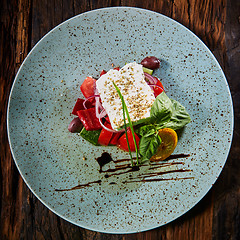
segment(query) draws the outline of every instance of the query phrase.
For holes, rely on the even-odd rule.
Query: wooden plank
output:
[[[20,0],[18,5],[17,22],[16,37],[17,35],[16,54],[16,60],[15,60],[19,67],[20,65],[23,61],[30,49],[29,46],[29,25],[31,10],[31,2],[30,0],[24,1],[26,0]]]
[[[213,239],[217,239],[221,240],[228,239],[240,239],[240,207],[239,203],[240,195],[240,180],[239,176],[240,164],[239,158],[240,154],[240,113],[240,86],[239,82],[240,70],[240,7],[240,1],[228,0],[227,3],[227,15],[225,23],[225,46],[226,50],[223,65],[224,69],[230,88],[234,105],[235,122],[234,123],[235,127],[232,146],[229,156],[223,171],[213,188],[215,197],[214,206],[213,236]]]
[[[0,111],[1,134],[0,145],[1,163],[0,180],[1,184],[0,193],[1,191],[0,210],[1,221],[0,228],[0,239],[18,239],[21,234],[22,215],[22,211],[23,181],[20,176],[13,161],[9,147],[6,130],[6,115],[8,98],[11,86],[15,76],[15,74],[20,64],[27,54],[28,50],[28,22],[30,10],[29,2],[22,0],[17,5],[16,1],[6,1],[2,2],[0,7],[1,11],[0,40],[0,47],[1,51],[0,58],[0,93],[1,98]]]

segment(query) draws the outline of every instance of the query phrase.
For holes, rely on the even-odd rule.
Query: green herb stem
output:
[[[123,98],[124,103],[123,101],[127,115],[128,120],[131,131],[133,138],[134,143],[136,151],[136,157],[137,165],[136,163],[137,167],[139,165],[139,161],[138,154],[139,156],[138,149],[136,141],[135,134],[133,127],[132,122],[129,115],[126,104],[125,103],[124,99]]]
[[[131,151],[130,149],[130,145],[129,143],[127,129],[125,116],[126,112],[125,114],[125,108],[124,104],[123,100],[124,101],[123,97],[120,97],[121,101],[122,101],[123,113],[124,125],[126,137],[127,143],[128,148],[131,161],[132,166],[134,166],[134,164]]]
[[[122,102],[123,112],[124,124],[126,135],[127,142],[130,156],[131,158],[132,166],[134,165],[132,157],[129,143],[128,139],[126,123],[125,115],[126,113],[127,117],[131,131],[133,138],[134,143],[136,151],[136,161],[137,161],[136,165],[138,166],[139,164],[139,160],[138,155],[139,155],[134,131],[132,121],[131,121],[129,113],[123,96],[121,93],[121,92],[117,85],[112,81],[113,84],[117,91]]]

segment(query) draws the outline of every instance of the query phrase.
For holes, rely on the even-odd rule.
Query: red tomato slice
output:
[[[125,151],[129,151],[128,148],[127,140],[126,135],[126,133],[124,133],[119,139],[117,145],[119,148]],[[133,139],[133,136],[131,131],[130,128],[128,128],[127,133],[129,143],[130,147],[130,150],[134,152],[135,151],[136,151]],[[139,144],[140,138],[136,135],[138,134],[134,133],[138,149],[139,148]]]
[[[109,120],[108,114],[105,118],[105,119],[109,124],[110,122],[110,118]]]
[[[156,84],[157,85],[162,88],[154,87],[153,88],[155,98],[156,97],[165,90],[164,89],[164,88],[160,80],[156,77],[154,77],[158,80]]]
[[[81,90],[84,96],[85,97],[87,98],[94,95],[95,93],[96,83],[96,79],[95,79],[91,77],[87,77],[84,81],[80,87]]]
[[[119,137],[123,134],[121,133],[113,133],[113,135],[110,141],[110,144],[113,145],[117,145]]]
[[[100,74],[100,76],[101,76],[107,73],[105,70],[102,70]]]
[[[99,136],[98,143],[101,145],[108,146],[113,135],[113,132],[110,132],[103,128],[102,128],[101,132]],[[105,126],[108,128],[112,129],[111,126],[112,125],[107,122],[105,122],[104,125]]]
[[[102,128],[101,124],[99,122],[98,118],[96,116],[95,108],[89,108],[91,109],[81,110],[77,111],[77,114],[82,123],[87,131],[89,131],[98,130]]]
[[[84,110],[85,109],[83,105],[84,99],[82,99],[78,98],[72,111],[72,114],[77,115],[77,111],[82,110]],[[89,101],[86,102],[86,107],[89,108],[93,108],[93,104]]]
[[[77,111],[81,110],[85,110],[84,109],[83,105],[84,99],[82,99],[78,98],[76,102],[72,111],[72,114],[77,115]]]

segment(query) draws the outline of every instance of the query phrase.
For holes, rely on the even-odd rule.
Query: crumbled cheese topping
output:
[[[150,110],[153,103],[155,99],[153,92],[146,82],[144,76],[142,65],[133,62],[126,65],[118,71],[112,69],[98,79],[96,83],[98,91],[102,100],[102,104],[106,111],[109,117],[111,124],[112,128],[116,130],[120,128],[124,125],[123,113],[122,104],[121,100],[112,82],[116,84],[120,90],[124,98],[131,120],[133,122],[150,117]],[[127,124],[128,122],[126,117]]]

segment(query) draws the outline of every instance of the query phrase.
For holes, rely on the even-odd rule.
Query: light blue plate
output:
[[[68,221],[85,228],[105,233],[131,233],[144,231],[161,226],[179,217],[198,203],[209,190],[217,179],[226,161],[231,144],[233,128],[233,110],[231,96],[226,79],[217,61],[205,45],[190,31],[178,23],[160,14],[143,9],[124,7],[115,7],[96,10],[85,13],[68,20],[52,30],[34,47],[19,69],[11,92],[8,110],[8,135],[13,156],[20,173],[28,186],[41,202],[55,213]],[[140,61],[149,54],[162,59],[161,68],[154,73],[161,79],[169,97],[176,99],[185,106],[193,121],[182,131],[175,154],[191,154],[188,158],[169,160],[178,164],[152,169],[148,166],[141,167],[141,171],[104,178],[104,173],[99,173],[99,166],[96,160],[105,151],[110,152],[114,160],[128,158],[128,155],[115,147],[96,147],[91,145],[76,134],[72,134],[66,129],[74,116],[70,114],[77,98],[82,96],[78,89],[87,75],[98,77],[101,69],[109,70],[112,66],[122,66],[127,62]],[[103,182],[90,184],[90,186],[69,191],[56,191],[56,189],[70,189],[78,185],[100,180]],[[160,179],[163,181],[139,181],[128,183],[132,178],[141,179]],[[155,173],[164,172],[165,174],[154,177],[143,177],[150,172]],[[106,168],[115,166],[112,162]],[[181,172],[176,169],[187,170]]]

